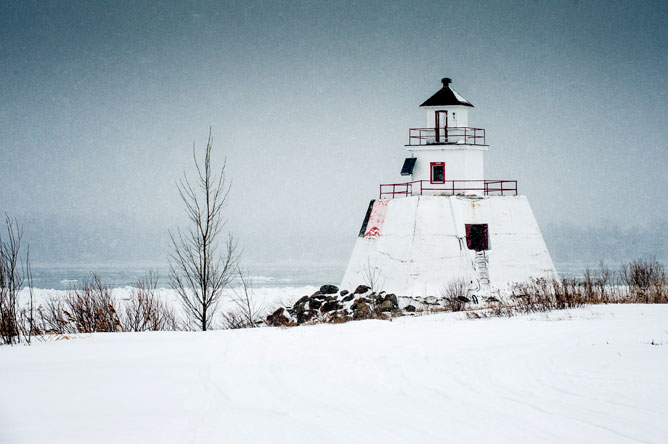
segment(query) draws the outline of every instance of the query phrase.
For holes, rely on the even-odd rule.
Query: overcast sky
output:
[[[134,2],[0,2],[0,209],[23,222],[37,262],[166,261],[167,230],[183,222],[183,210],[174,184],[181,174],[192,171],[191,146],[203,147],[211,125],[217,164],[226,156],[233,183],[229,227],[238,235],[249,261],[298,262],[308,260],[346,263],[369,200],[376,197],[379,183],[398,181],[409,128],[425,125],[419,104],[440,88],[440,77],[452,77],[454,88],[475,105],[469,116],[471,126],[487,128],[488,151],[485,168],[487,178],[518,179],[520,192],[527,195],[549,244],[568,245],[568,227],[580,230],[612,227],[628,234],[667,222],[668,162],[668,1],[332,2],[243,2],[166,2],[139,5]],[[666,232],[654,236],[665,246]]]

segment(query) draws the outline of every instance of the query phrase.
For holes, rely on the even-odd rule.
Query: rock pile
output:
[[[362,319],[384,319],[390,316],[403,314],[399,307],[397,296],[383,292],[375,293],[368,286],[362,285],[358,286],[352,294],[346,290],[339,291],[339,288],[333,285],[323,285],[320,289],[310,296],[304,296],[295,302],[292,307],[281,307],[267,317],[266,322],[268,326],[293,326],[308,323],[320,323],[343,322]],[[406,307],[406,311],[415,311],[415,306]]]

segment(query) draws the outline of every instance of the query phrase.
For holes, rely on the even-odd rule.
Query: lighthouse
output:
[[[484,155],[489,149],[485,129],[469,125],[469,114],[474,105],[453,89],[451,79],[444,78],[440,89],[419,106],[426,112],[426,126],[409,129],[406,156],[396,183],[380,184],[378,198],[370,201],[341,285],[347,289],[363,283],[402,296],[440,296],[452,282],[465,286],[469,295],[478,296],[503,293],[515,283],[527,281],[533,278],[557,278],[556,271],[527,198],[519,194],[516,180],[484,178]]]

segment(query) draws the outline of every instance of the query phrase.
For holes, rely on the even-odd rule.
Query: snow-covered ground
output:
[[[465,320],[460,314],[451,314],[282,329],[270,328],[200,333],[184,332],[131,333],[82,335],[72,339],[0,348],[0,443],[295,442],[423,443],[436,442],[580,443],[668,442],[668,305],[601,305],[582,309],[506,319]]]

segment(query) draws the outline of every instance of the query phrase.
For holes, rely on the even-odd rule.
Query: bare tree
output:
[[[7,215],[5,216],[6,238],[0,232],[0,343],[11,344],[21,341],[21,329],[19,323],[19,293],[24,283],[24,272],[21,259],[21,244],[23,232],[16,219],[12,219]]]
[[[232,279],[238,259],[236,241],[229,233],[224,246],[220,251],[219,238],[227,220],[223,212],[229,197],[230,185],[225,173],[225,161],[217,177],[213,174],[211,166],[211,153],[213,141],[210,128],[204,157],[202,165],[198,160],[194,142],[193,146],[193,159],[198,173],[193,183],[186,176],[176,185],[185,206],[188,220],[188,227],[170,233],[172,248],[170,255],[170,279],[172,286],[178,294],[191,324],[205,331],[210,328],[223,291]]]

